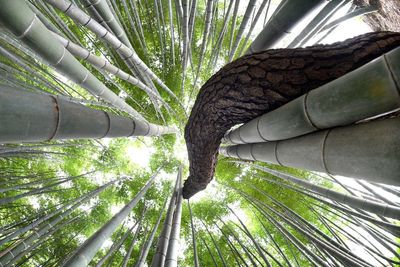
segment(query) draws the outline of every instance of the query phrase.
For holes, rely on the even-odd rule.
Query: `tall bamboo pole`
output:
[[[197,250],[196,233],[194,224],[193,219],[192,209],[191,208],[189,198],[187,201],[190,217],[191,226],[192,240],[193,248],[194,262],[194,266],[197,267],[199,266],[199,263]]]
[[[178,172],[178,180],[179,180],[177,196],[175,213],[172,222],[172,227],[168,245],[168,249],[165,258],[165,267],[174,267],[178,266],[178,258],[179,240],[181,224],[182,206],[183,197],[182,196],[182,165],[181,165]]]
[[[148,240],[145,243],[140,254],[138,262],[135,265],[135,267],[142,267],[144,266],[146,262],[147,256],[149,252],[155,236],[157,230],[162,218],[167,202],[168,198],[166,198],[160,210],[158,218],[151,232],[150,233]]]
[[[161,80],[139,57],[136,52],[132,50],[120,41],[119,39],[98,23],[74,4],[67,0],[44,0],[48,3],[60,10],[76,22],[88,28],[100,38],[110,45],[119,53],[123,56],[125,61],[130,61],[134,62],[139,69],[153,80],[157,82],[170,96],[177,100],[178,104],[180,101],[176,96]]]
[[[15,258],[16,255],[22,252],[32,246],[34,242],[49,231],[50,231],[61,221],[68,216],[77,208],[85,202],[101,192],[113,183],[110,182],[86,194],[84,198],[81,199],[76,203],[63,212],[51,218],[51,220],[41,223],[33,233],[24,238],[15,246],[5,252],[0,258],[0,266],[7,266],[8,263]]]
[[[316,185],[303,179],[300,179],[291,175],[275,170],[265,167],[254,164],[253,166],[258,169],[273,175],[287,181],[289,181],[299,185],[311,191],[329,199],[336,202],[345,204],[353,208],[358,208],[369,212],[378,214],[385,217],[396,219],[400,219],[400,208],[396,206],[390,204],[386,204],[357,197],[341,193],[321,186]]]
[[[163,223],[163,227],[158,240],[156,252],[152,260],[151,267],[163,267],[165,263],[165,259],[168,248],[168,245],[171,234],[172,222],[176,205],[178,194],[177,196],[178,191],[178,187],[180,184],[180,178],[178,174],[175,184],[173,193],[169,203],[166,216]]]
[[[0,85],[0,143],[27,142],[37,142],[62,139],[97,138],[110,137],[126,137],[135,135],[146,136],[164,134],[174,132],[170,127],[164,127],[126,117],[114,115],[110,113],[89,108],[77,103],[70,102],[54,96],[34,93],[16,88]]]
[[[142,227],[143,219],[147,210],[146,207],[143,210],[139,220],[135,223],[137,226],[137,227],[134,234],[132,238],[132,241],[126,254],[124,257],[123,264],[122,262],[122,267],[126,267],[130,258],[135,245],[136,239],[140,232]]]
[[[398,67],[400,63],[400,48],[396,48],[359,68],[333,81],[319,87],[277,109],[256,118],[236,129],[225,134],[224,141],[235,144],[260,142],[281,140],[295,137],[319,130],[352,124],[358,121],[390,112],[400,107],[400,90],[398,86],[400,78],[400,72]]]
[[[56,37],[61,43],[70,53],[79,58],[86,60],[91,64],[100,70],[104,70],[120,78],[141,89],[147,93],[150,97],[154,97],[164,105],[168,110],[172,110],[170,106],[161,98],[159,94],[153,91],[153,90],[136,78],[110,63],[110,62],[103,58],[95,55],[96,54],[91,53],[86,49],[70,41],[59,35],[55,34]]]
[[[232,61],[239,46],[239,44],[241,40],[245,30],[247,26],[256,4],[256,0],[250,0],[248,4],[244,15],[234,42],[232,48],[229,53],[229,61]]]
[[[276,10],[264,28],[255,39],[252,43],[248,49],[245,54],[249,54],[261,51],[266,49],[271,48],[281,40],[296,24],[313,10],[326,2],[325,0],[309,0],[305,1],[291,0],[285,0],[287,1],[282,1],[282,5]]]
[[[107,238],[109,238],[122,221],[128,216],[131,211],[142,198],[153,183],[158,174],[160,170],[160,168],[148,181],[132,200],[128,203],[117,213],[104,225],[98,230],[75,251],[72,256],[63,263],[63,266],[68,267],[80,267],[88,265]]]
[[[125,32],[112,13],[110,8],[107,4],[105,0],[89,0],[89,1],[94,8],[99,12],[100,16],[104,19],[106,24],[109,26],[112,31],[126,46],[131,47],[131,45],[128,38],[127,37]]]
[[[316,33],[316,29],[322,26],[326,18],[330,17],[331,16],[336,12],[347,2],[349,2],[349,0],[332,0],[321,9],[320,11],[307,25],[291,42],[287,47],[289,48],[293,48],[299,45],[299,43],[303,41],[305,39],[313,37]]]
[[[230,156],[248,160],[255,160],[310,170],[362,179],[387,184],[396,185],[400,185],[399,175],[400,171],[400,139],[397,133],[400,129],[400,117],[373,121],[356,125],[325,130],[295,138],[281,141],[240,145],[224,147],[220,149],[220,153]]]
[[[143,120],[143,117],[139,114],[130,106],[109,89],[101,82],[63,47],[46,27],[42,23],[23,0],[17,0],[13,1],[2,1],[2,7],[0,11],[0,21],[20,39],[54,67],[58,71],[86,89],[92,94],[101,98],[116,107],[127,112],[131,115]]]

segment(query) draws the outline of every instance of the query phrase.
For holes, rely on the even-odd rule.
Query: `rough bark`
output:
[[[355,0],[354,4],[360,7],[368,6],[369,5],[376,6],[379,11],[363,16],[363,21],[367,23],[374,31],[383,31],[381,30],[390,31],[395,31],[400,32],[400,0]]]
[[[183,192],[183,198],[189,198],[206,187],[213,177],[218,154],[218,148],[224,133],[234,125],[246,122],[260,115],[275,109],[309,91],[341,76],[355,69],[400,45],[400,33],[388,32],[378,32],[365,34],[345,41],[323,46],[319,45],[305,48],[268,50],[239,58],[235,61],[225,66],[208,80],[200,90],[185,129],[185,138],[187,146],[190,164],[190,174],[184,185]]]

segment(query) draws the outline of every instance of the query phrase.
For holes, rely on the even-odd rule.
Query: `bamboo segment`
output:
[[[243,51],[243,50],[247,45],[247,43],[256,25],[257,24],[262,13],[268,2],[268,4],[269,4],[271,0],[263,0],[252,22],[249,30],[247,33],[245,39],[244,37],[244,42],[240,49],[238,53],[238,55],[242,55]]]
[[[164,220],[162,230],[158,239],[156,252],[153,257],[151,265],[153,267],[163,267],[165,263],[165,259],[168,248],[169,239],[170,239],[172,225],[173,217],[176,206],[178,187],[180,184],[180,177],[178,174],[176,181],[173,193],[171,198],[169,204],[166,216]]]
[[[333,16],[338,9],[342,7],[342,5],[349,1],[350,0],[332,0],[321,9],[320,11],[296,37],[291,42],[288,46],[288,48],[293,48],[297,46],[299,46],[300,42],[303,42],[303,40],[307,40],[315,35],[319,29],[323,26],[325,20],[330,17]]]
[[[239,144],[281,140],[295,137],[323,129],[352,124],[360,120],[375,116],[392,111],[400,107],[400,90],[399,86],[400,74],[400,48],[396,48],[388,53],[349,73],[331,82],[319,87],[275,110],[254,119],[240,127],[225,134],[224,141],[228,143]]]
[[[60,10],[76,22],[86,27],[96,34],[96,36],[110,45],[119,53],[123,56],[124,61],[128,62],[128,64],[131,59],[139,69],[146,74],[153,80],[157,82],[170,96],[176,99],[179,104],[180,100],[176,96],[161,80],[139,57],[136,52],[132,50],[124,44],[115,36],[79,8],[79,7],[67,0],[45,0],[46,2]]]
[[[159,171],[159,169],[148,181],[132,200],[128,203],[95,233],[78,248],[74,253],[62,266],[73,267],[71,266],[77,267],[86,266],[88,265],[107,238],[109,238],[115,230],[128,215],[131,211],[142,198],[153,183]]]
[[[236,51],[238,47],[248,23],[250,19],[251,13],[252,13],[254,9],[256,4],[256,0],[250,0],[248,5],[246,9],[246,11],[244,15],[234,42],[231,50],[229,54],[229,62],[232,61],[232,60],[235,55]]]
[[[144,216],[146,212],[146,208],[144,208],[142,212],[140,219],[134,224],[137,225],[134,235],[133,235],[131,243],[127,252],[125,255],[123,262],[121,266],[124,267],[126,267],[133,251],[136,241],[137,236],[138,236],[142,226]]]
[[[400,185],[400,139],[398,133],[400,130],[400,117],[395,118],[384,119],[356,125],[336,128],[329,130],[322,131],[287,140],[271,142],[221,147],[220,152],[225,155],[247,160],[254,160],[298,168],[345,176],[398,186]]]
[[[4,254],[0,255],[0,266],[10,266],[9,263],[11,261],[15,258],[15,256],[24,251],[34,244],[39,238],[56,227],[58,227],[58,223],[71,214],[75,209],[94,196],[98,194],[108,187],[113,182],[110,182],[84,195],[84,198],[80,198],[79,201],[61,213],[53,217],[48,221],[46,221],[38,225],[33,232],[26,237],[21,240],[16,246],[14,246]]]
[[[148,239],[145,243],[140,254],[139,260],[138,261],[135,265],[135,267],[140,267],[147,266],[146,263],[147,256],[151,248],[155,235],[161,221],[167,202],[167,199],[169,198],[166,198],[162,207],[160,210],[160,212],[157,220],[150,234]]]
[[[248,49],[245,54],[250,54],[264,50],[272,47],[287,34],[291,32],[290,31],[296,24],[313,10],[326,2],[327,1],[321,0],[312,0],[304,1],[292,0],[288,0],[279,8],[278,8],[272,16],[269,21],[253,42]]]
[[[347,14],[340,18],[331,22],[323,27],[319,32],[320,33],[324,31],[328,30],[348,20],[356,17],[368,14],[374,12],[378,11],[378,8],[374,6],[370,5],[365,7],[359,8],[352,12]]]
[[[182,166],[181,164],[178,174],[179,180],[177,197],[175,213],[172,222],[172,227],[169,240],[168,249],[165,258],[165,267],[174,267],[178,266],[178,258],[179,240],[181,224],[182,206]]]
[[[106,71],[138,87],[147,93],[149,96],[157,98],[157,100],[161,101],[164,105],[170,108],[168,104],[157,94],[150,88],[139,80],[124,71],[113,65],[110,62],[103,58],[95,55],[96,54],[91,53],[86,49],[70,41],[59,35],[54,34],[64,47],[72,54],[77,57],[81,59],[87,60],[89,63],[98,68]]]
[[[100,138],[125,137],[138,135],[143,136],[160,135],[173,132],[173,129],[141,121],[126,117],[119,116],[106,112],[89,108],[83,105],[71,102],[54,96],[34,93],[11,87],[0,85],[0,143],[38,142],[61,139]]]
[[[172,59],[172,65],[175,65],[175,49],[174,45],[175,41],[174,25],[173,18],[172,5],[172,1],[170,0],[168,0],[168,12],[170,32],[171,41],[170,48]]]
[[[2,5],[0,12],[0,19],[5,26],[9,29],[19,38],[61,73],[86,89],[94,95],[99,97],[116,107],[140,119],[144,118],[102,83],[70,54],[56,39],[29,8],[24,1],[17,0],[15,1],[5,1]]]
[[[88,10],[93,19],[94,19],[110,32],[112,31],[108,24],[105,22],[99,13],[96,9],[90,2],[89,0],[82,0],[81,3],[84,7],[84,8]]]
[[[386,217],[395,219],[400,220],[400,208],[393,205],[377,202],[346,194],[339,192],[317,185],[313,183],[282,172],[278,171],[265,167],[257,165],[252,165],[257,169],[261,170],[267,173],[271,174],[284,180],[292,182],[305,188],[311,191],[336,202],[345,204],[351,207],[361,209],[373,213]]]
[[[100,259],[95,266],[96,267],[100,267],[112,256],[115,251],[119,250],[122,245],[125,241],[133,229],[136,225],[135,223],[135,225],[128,229],[124,234],[118,241],[119,242],[114,242],[113,244],[105,255]]]
[[[207,41],[209,37],[210,30],[213,11],[213,0],[207,0],[206,8],[205,13],[205,23],[203,33],[201,46],[200,51],[200,55],[198,61],[195,79],[193,83],[193,87],[195,87],[196,86],[200,71],[202,67],[203,61],[205,54],[207,46]],[[192,89],[189,96],[189,99],[192,98],[193,89]]]
[[[193,250],[194,265],[195,267],[199,267],[199,262],[197,250],[196,233],[196,232],[193,220],[193,216],[190,204],[189,199],[187,201],[189,211],[191,227],[192,240]]]
[[[129,40],[120,24],[115,20],[115,18],[105,0],[90,0],[91,5],[97,10],[99,14],[104,20],[110,28],[115,35],[127,46],[129,47],[131,46]]]

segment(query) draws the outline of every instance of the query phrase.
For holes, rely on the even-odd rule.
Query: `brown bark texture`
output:
[[[400,0],[355,0],[354,4],[360,7],[368,6],[369,5],[377,7],[378,11],[373,13],[367,14],[363,16],[363,21],[367,23],[374,31],[393,31],[400,32]]]
[[[185,137],[190,164],[189,168],[190,174],[183,187],[183,197],[187,199],[205,188],[213,178],[215,167],[217,162],[218,150],[221,140],[225,132],[235,125],[247,122],[256,117],[273,110],[313,89],[337,78],[355,69],[389,51],[400,46],[400,33],[390,32],[375,32],[369,33],[340,42],[328,45],[318,45],[305,48],[268,50],[242,57],[226,65],[215,74],[203,85],[198,94],[185,129]]]

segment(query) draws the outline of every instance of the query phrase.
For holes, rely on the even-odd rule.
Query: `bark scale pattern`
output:
[[[190,174],[183,187],[183,198],[189,198],[206,187],[213,177],[218,154],[218,148],[224,133],[234,125],[247,122],[256,117],[273,110],[298,97],[361,66],[400,45],[400,33],[390,32],[369,33],[340,42],[329,45],[319,45],[305,48],[268,50],[242,57],[225,66],[209,79],[203,86],[198,95],[185,128],[185,136],[190,164]]]

